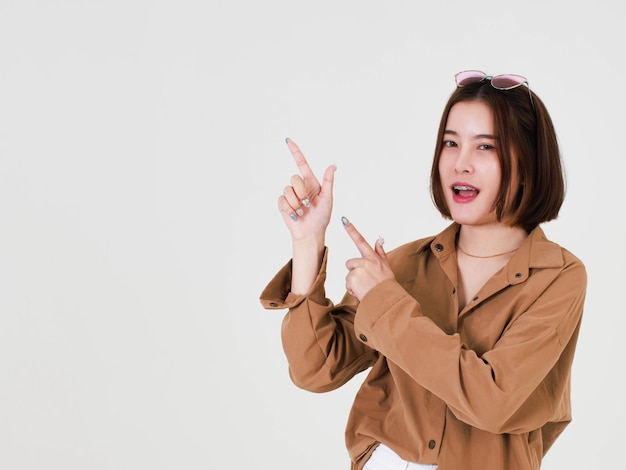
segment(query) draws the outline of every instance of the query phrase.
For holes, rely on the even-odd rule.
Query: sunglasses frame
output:
[[[518,87],[524,85],[528,88],[529,96],[533,110],[535,109],[534,102],[528,81],[524,76],[513,74],[501,74],[494,76],[490,75],[478,70],[465,70],[455,74],[455,82],[458,87],[462,87],[468,84],[481,82],[487,80],[489,81],[492,87],[498,90],[510,90]],[[513,83],[511,86],[498,86],[497,83],[503,80]]]

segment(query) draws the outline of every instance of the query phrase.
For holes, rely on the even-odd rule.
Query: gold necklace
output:
[[[512,253],[518,250],[519,247],[509,251],[492,255],[482,256],[475,255],[468,253],[461,248],[457,243],[457,248],[464,254],[470,257],[475,258],[484,259],[488,258],[492,258],[501,256]]]

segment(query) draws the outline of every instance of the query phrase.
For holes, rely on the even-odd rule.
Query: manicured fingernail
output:
[[[291,140],[288,136],[285,140],[286,143],[288,144]]]
[[[307,198],[303,198],[301,202],[304,206],[308,208],[311,204],[310,205],[310,200]]]
[[[296,212],[298,216],[302,216],[304,213],[303,209],[299,208]]]
[[[290,213],[290,217],[293,221],[297,221],[298,219],[295,213]]]
[[[381,246],[384,245],[385,241],[383,237],[381,236],[379,236],[378,239],[378,241]]]
[[[341,219],[342,224],[345,226],[349,225],[350,223],[348,219],[344,216],[342,216]]]

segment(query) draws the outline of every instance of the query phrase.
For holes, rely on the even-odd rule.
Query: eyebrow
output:
[[[485,139],[497,140],[497,136],[490,134],[478,134],[473,137],[475,141],[476,140]],[[444,131],[444,135],[452,135],[457,136],[459,135],[456,131],[447,129],[445,130]]]

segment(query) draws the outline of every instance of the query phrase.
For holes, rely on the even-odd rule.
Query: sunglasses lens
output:
[[[466,85],[470,83],[474,83],[483,80],[487,75],[483,72],[475,70],[464,71],[460,72],[455,75],[456,84],[461,87]]]
[[[518,75],[504,74],[492,78],[491,82],[494,87],[500,89],[510,89],[521,85],[526,82],[526,78]]]

